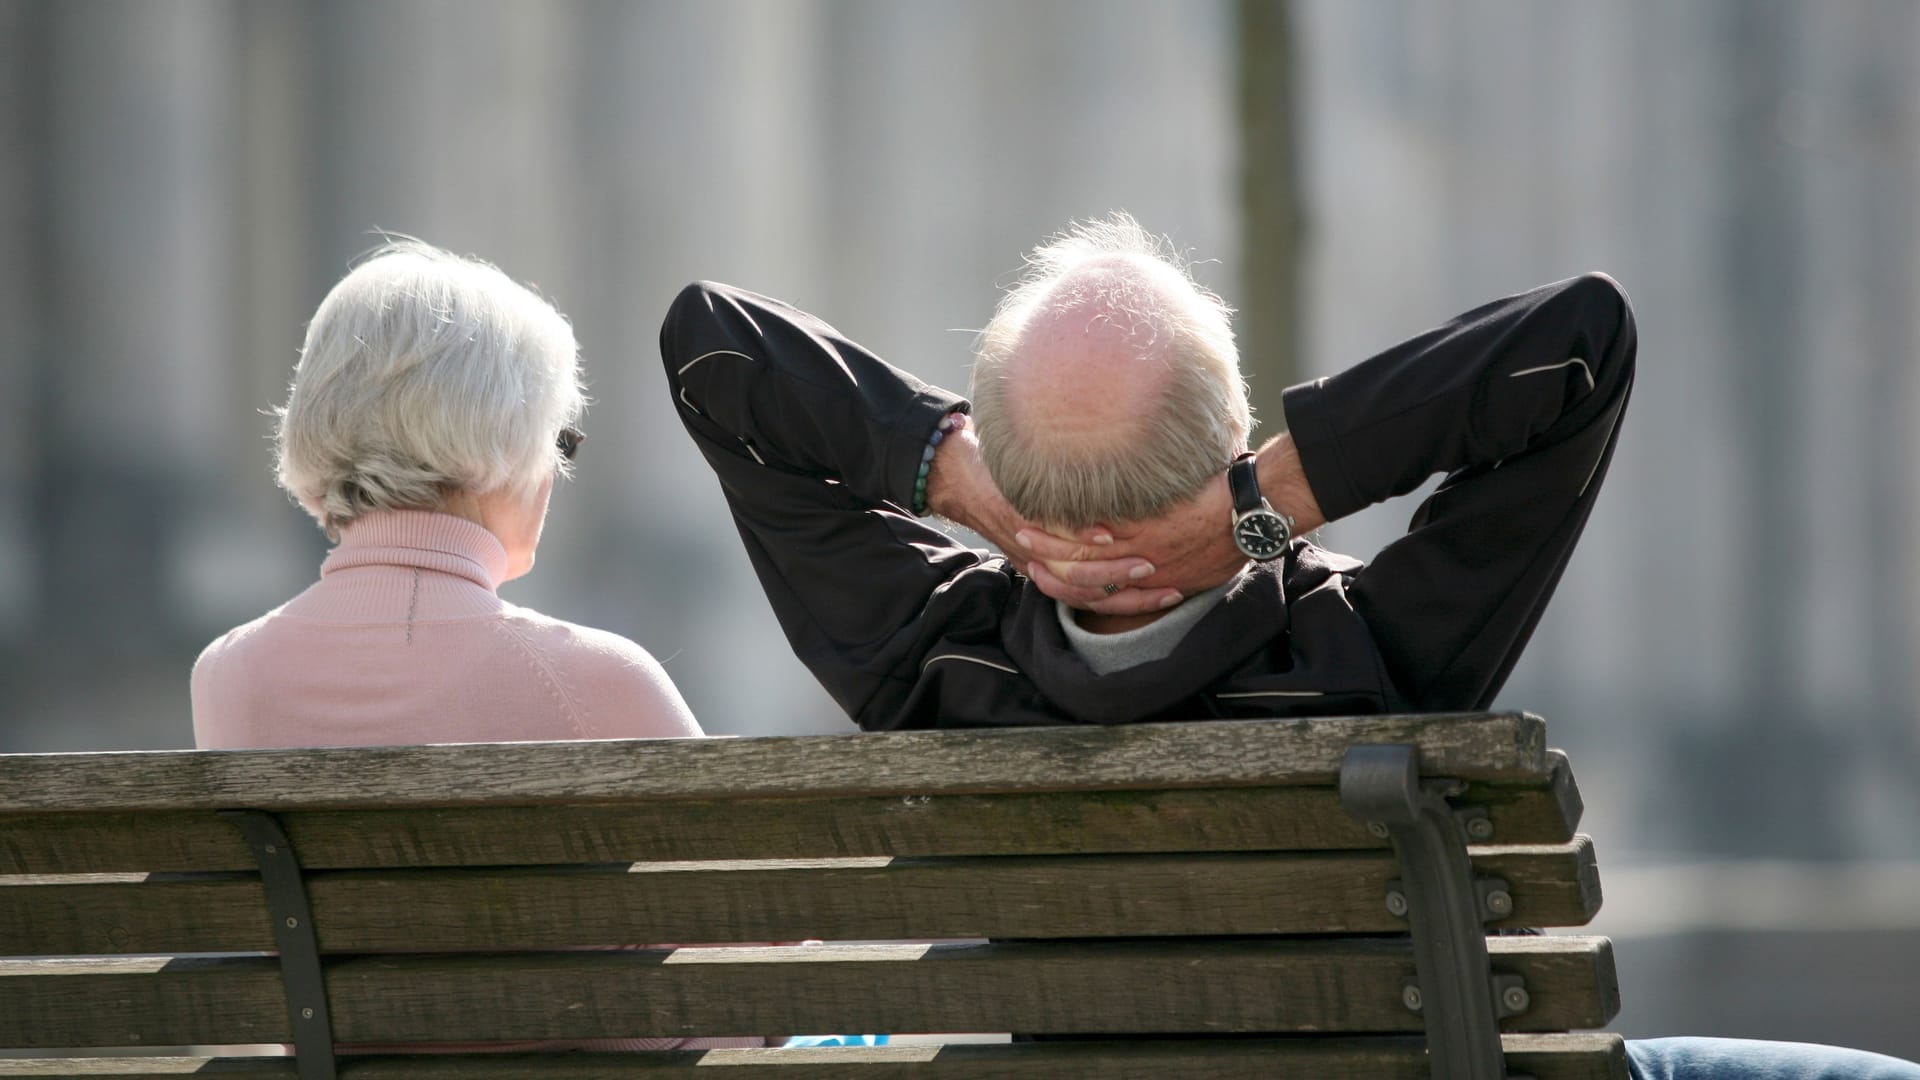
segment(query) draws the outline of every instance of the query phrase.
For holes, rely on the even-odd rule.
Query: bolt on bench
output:
[[[1590,1080],[1627,1077],[1621,1038],[1601,1031],[1619,1007],[1610,947],[1605,938],[1494,934],[1505,928],[1582,926],[1599,907],[1597,871],[1569,767],[1531,715],[1461,714],[766,738],[0,756],[0,1077],[597,1078],[826,1078],[1400,1078]],[[810,1049],[405,1055],[396,1043],[833,1032],[1026,1032],[1053,1037],[1007,1044]],[[866,942],[988,938],[989,944],[883,944],[606,950],[616,944],[807,940]],[[293,1058],[183,1057],[182,1046],[290,1042]],[[170,1048],[102,1058],[93,1048]]]

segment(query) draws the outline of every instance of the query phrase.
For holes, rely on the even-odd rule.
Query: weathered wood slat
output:
[[[361,958],[328,963],[326,979],[336,1038],[346,1042],[751,1034],[773,1031],[1038,1031],[1068,1033],[1418,1031],[1421,1021],[1400,1004],[1401,981],[1414,971],[1406,939],[1257,939],[1124,943],[855,946]],[[270,960],[236,959],[0,961],[0,1046],[174,1045],[288,1041],[285,1004]],[[1523,975],[1533,1000],[1529,1011],[1504,1023],[1511,1031],[1551,1031],[1602,1026],[1619,1007],[1610,944],[1601,938],[1535,937],[1491,940],[1495,970]]]
[[[141,957],[111,960],[0,960],[0,1048],[276,1043],[291,1041],[278,962],[272,957],[206,958]]]
[[[179,1080],[183,1076],[247,1077],[259,1079],[282,1077],[293,1080],[298,1074],[291,1058],[220,1058],[173,1056],[117,1057],[57,1057],[0,1059],[0,1077],[31,1077],[37,1080],[96,1080],[101,1077],[111,1077],[117,1080]],[[484,1071],[493,1065],[489,1063],[481,1066]]]
[[[1584,803],[1578,790],[1571,764],[1564,752],[1551,748],[1546,754],[1549,776],[1547,797],[1552,801],[1553,810],[1539,812],[1539,820],[1567,821],[1570,830],[1577,827],[1583,815]],[[1540,841],[1500,835],[1498,843],[1551,843],[1560,841]],[[1475,789],[1480,785],[1470,785],[1466,801],[1476,798]]]
[[[285,812],[281,818],[304,866],[314,868],[523,864],[718,859],[1385,848],[1347,813],[1330,787],[1244,787],[1078,793],[668,800],[642,803]],[[250,870],[256,865],[235,828],[210,811],[0,814],[0,874]],[[1565,763],[1556,752],[1549,781],[1526,786],[1474,783],[1462,801],[1488,807],[1497,844],[1556,844],[1572,838],[1581,806]]]
[[[1372,717],[761,738],[448,745],[414,747],[0,755],[0,810],[289,808],[453,805],[505,800],[531,804],[646,797],[682,798],[913,792],[926,795],[1070,788],[1119,789],[1331,783],[1346,748],[1356,743],[1413,743],[1420,747],[1424,773],[1474,780],[1548,779],[1550,767],[1540,719],[1520,714],[1434,714]]]
[[[1578,1032],[1526,1035],[1502,1035],[1503,1049],[1510,1074],[1534,1076],[1538,1080],[1629,1080],[1630,1072],[1623,1037],[1612,1032]]]
[[[1293,1040],[1073,1042],[985,1045],[905,1046],[865,1049],[753,1050],[619,1054],[390,1056],[342,1059],[341,1080],[628,1080],[708,1080],[719,1065],[727,1078],[778,1077],[787,1080],[1247,1080],[1427,1080],[1423,1040],[1411,1036]],[[90,1061],[0,1062],[0,1077],[33,1077],[39,1080],[175,1080],[183,1074],[287,1079],[296,1075],[290,1059],[166,1059],[126,1062],[95,1059]],[[1608,1034],[1504,1037],[1509,1069],[1545,1080],[1627,1080],[1628,1074],[1620,1036]]]
[[[1399,869],[1386,851],[1333,853],[1035,857],[636,865],[585,871],[564,868],[315,873],[307,884],[320,945],[328,953],[535,949],[620,942],[743,942],[824,939],[1159,937],[1403,931],[1407,924],[1387,911],[1383,900]],[[267,951],[275,948],[260,882],[248,874],[151,879],[82,878],[0,880],[0,954],[58,954]],[[1565,846],[1475,849],[1476,872],[1506,880],[1516,907],[1503,926],[1583,926],[1599,907],[1592,843],[1583,837]]]

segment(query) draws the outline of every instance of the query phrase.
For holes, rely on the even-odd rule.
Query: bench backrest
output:
[[[1452,780],[1489,929],[1584,925],[1600,903],[1597,875],[1571,774],[1532,716],[1467,715],[775,738],[0,756],[0,958],[0,1048],[138,1047],[295,1042],[317,1018],[340,1044],[798,1033],[1021,1032],[1182,1036],[1172,1041],[1065,1040],[995,1046],[705,1052],[704,1062],[787,1076],[1428,1076],[1401,865],[1385,834],[1350,814],[1338,787],[1352,744],[1416,747],[1421,777]],[[1602,937],[1489,936],[1492,971],[1525,991],[1505,1019],[1509,1069],[1543,1079],[1625,1076],[1617,1036],[1552,1034],[1603,1026],[1619,1007],[1609,946]],[[339,1076],[704,1076],[701,1053],[341,1058]],[[165,1075],[217,1067],[237,1075],[296,1075],[288,1060],[109,1064],[0,1058],[0,1076]],[[235,810],[255,810],[299,862],[306,909],[287,907]],[[305,987],[270,954],[310,932],[324,973]],[[881,944],[766,945],[807,939]],[[708,950],[657,943],[749,944]]]

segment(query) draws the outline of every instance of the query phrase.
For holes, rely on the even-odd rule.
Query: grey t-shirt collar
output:
[[[1237,576],[1223,584],[1187,598],[1160,619],[1136,629],[1108,634],[1093,633],[1079,626],[1070,607],[1056,601],[1058,619],[1069,647],[1096,674],[1101,676],[1169,656],[1191,629],[1222,600],[1241,578]]]

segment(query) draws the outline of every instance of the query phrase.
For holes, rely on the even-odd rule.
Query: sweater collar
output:
[[[370,565],[398,566],[437,571],[468,579],[490,591],[495,591],[508,570],[508,554],[498,539],[484,527],[459,517],[432,511],[400,510],[375,512],[362,517],[342,531],[341,540],[321,565],[322,577],[339,570]]]
[[[1102,675],[1169,655],[1195,625],[1211,611],[1247,571],[1216,587],[1192,595],[1154,621],[1132,629],[1113,633],[1095,633],[1078,626],[1072,607],[1056,600],[1056,614],[1065,639],[1072,651],[1086,661],[1089,668]]]

